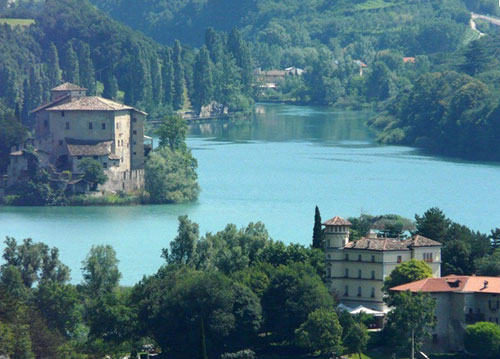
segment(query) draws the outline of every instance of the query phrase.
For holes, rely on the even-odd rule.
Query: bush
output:
[[[497,358],[500,354],[500,327],[496,324],[489,322],[480,322],[466,327],[464,338],[464,345],[466,350],[477,355],[482,358]]]

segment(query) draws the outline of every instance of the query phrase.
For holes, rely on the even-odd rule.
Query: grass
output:
[[[33,19],[8,19],[0,18],[0,24],[8,24],[12,27],[16,26],[20,26],[23,27],[31,25],[35,23],[35,20]]]

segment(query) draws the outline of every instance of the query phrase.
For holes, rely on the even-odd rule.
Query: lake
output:
[[[374,143],[374,135],[363,124],[372,115],[368,112],[337,111],[326,108],[268,104],[257,105],[255,118],[235,123],[201,124],[192,129],[188,143],[199,163],[199,180],[202,190],[199,200],[194,204],[120,207],[79,207],[39,208],[0,207],[0,235],[13,236],[19,240],[29,237],[59,248],[62,261],[71,267],[73,283],[81,282],[81,262],[93,244],[109,244],[115,247],[123,276],[121,283],[130,286],[147,274],[153,274],[162,264],[161,251],[176,236],[178,216],[186,214],[200,225],[201,233],[222,230],[228,222],[243,226],[252,221],[264,221],[273,239],[310,245],[315,205],[319,206],[324,220],[339,214],[344,217],[372,214],[397,213],[411,218],[436,205],[452,219],[478,230],[487,231],[500,224],[500,165],[464,162],[425,155],[414,148],[394,146],[380,146]]]

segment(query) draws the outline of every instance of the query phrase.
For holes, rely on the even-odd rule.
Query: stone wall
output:
[[[119,192],[117,191],[131,192],[138,191],[144,189],[145,182],[144,175],[144,169],[133,170],[129,171],[119,171],[112,169],[105,171],[105,172],[108,177],[108,181],[104,185],[100,185],[98,188],[99,191],[110,192]]]

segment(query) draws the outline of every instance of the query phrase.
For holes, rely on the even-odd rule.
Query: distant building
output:
[[[57,173],[69,171],[78,176],[80,162],[86,158],[94,159],[102,165],[109,179],[100,189],[106,191],[131,191],[141,189],[144,185],[144,121],[147,114],[133,107],[97,96],[86,96],[86,89],[70,83],[66,83],[51,89],[51,101],[33,110],[35,117],[35,136],[32,146],[37,154],[42,167],[50,167]],[[24,148],[16,148],[10,156],[7,184],[9,186],[22,181],[28,169],[27,164],[28,151]],[[80,184],[77,188],[85,188]]]
[[[363,62],[360,60],[354,60],[354,63],[358,65],[359,67],[359,76],[361,76],[362,77],[364,73],[364,69],[368,68],[368,65],[367,65]]]
[[[441,244],[430,239],[416,235],[408,239],[403,240],[395,238],[378,238],[375,233],[370,232],[369,236],[353,242],[349,240],[351,223],[340,217],[335,217],[323,223],[324,227],[327,277],[329,285],[331,291],[337,294],[344,305],[352,308],[360,305],[378,311],[386,312],[388,308],[384,302],[382,289],[384,280],[398,264],[414,259],[426,261],[432,269],[433,275],[439,278],[441,262]]]
[[[403,62],[406,63],[415,63],[415,57],[403,57]]]
[[[278,88],[278,83],[285,80],[286,76],[302,76],[306,72],[302,69],[295,67],[289,67],[283,70],[277,70],[275,69],[271,70],[263,71],[259,68],[254,71],[254,76],[255,80],[259,83],[261,88],[274,89]]]
[[[436,308],[435,313],[437,324],[432,333],[432,339],[426,343],[426,347],[436,351],[463,349],[463,338],[466,325],[481,321],[488,321],[498,324],[500,315],[500,277],[459,276],[451,275],[440,278],[430,278],[398,286],[390,289],[394,291],[405,291],[429,293],[436,301]]]

